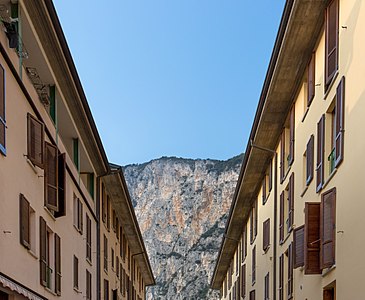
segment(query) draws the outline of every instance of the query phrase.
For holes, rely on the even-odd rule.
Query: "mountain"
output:
[[[238,177],[243,155],[240,155],[226,161],[210,160],[197,160],[172,157],[164,157],[142,164],[124,166],[124,173],[154,273],[157,285],[148,289],[148,299],[174,300],[207,299],[211,300],[218,299],[218,292],[208,289],[224,231],[225,224]]]

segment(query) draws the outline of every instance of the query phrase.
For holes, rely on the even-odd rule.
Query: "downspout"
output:
[[[96,181],[96,215],[97,219],[96,224],[97,230],[97,239],[96,237],[97,242],[97,246],[96,257],[97,255],[96,264],[97,272],[96,276],[97,284],[97,294],[96,298],[97,300],[101,300],[101,276],[100,272],[101,268],[100,253],[100,178],[103,176],[97,176]]]
[[[277,185],[278,181],[277,179],[278,171],[277,172],[278,162],[277,153],[275,153],[274,158],[274,222],[273,226],[274,230],[273,241],[273,289],[273,300],[276,300],[276,296],[277,276],[277,201],[278,197],[277,195],[278,189]]]

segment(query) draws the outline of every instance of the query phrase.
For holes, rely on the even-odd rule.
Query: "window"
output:
[[[78,171],[80,171],[80,153],[79,144],[79,140],[78,138],[74,138],[73,141],[73,161]]]
[[[109,231],[110,229],[110,199],[108,194],[107,197],[106,209],[107,227]]]
[[[284,180],[289,167],[294,161],[294,153],[295,123],[295,106],[294,104],[291,110],[288,117],[284,125],[284,128],[281,136],[280,157],[280,182],[281,184]]]
[[[304,266],[304,231],[305,229],[303,224],[302,226],[295,228],[293,232],[293,267],[296,268]]]
[[[235,281],[233,288],[233,300],[236,300],[236,283]]]
[[[287,287],[287,293],[288,299],[292,299],[293,297],[293,257],[292,244],[289,244],[289,245],[288,249],[286,253],[288,260],[288,265],[287,263],[288,268],[288,272]]]
[[[28,113],[27,118],[27,158],[31,161],[33,165],[43,168],[44,162],[44,124],[38,120]]]
[[[270,241],[270,218],[267,219],[267,220],[263,222],[263,251],[265,252],[269,249]]]
[[[233,264],[233,260],[232,260],[229,267],[228,274],[228,289],[231,289],[232,283]]]
[[[120,230],[119,232],[119,220],[117,216],[116,221],[116,236],[119,241]]]
[[[115,249],[111,248],[111,266],[114,271],[115,266],[114,259],[114,250]]]
[[[338,0],[332,0],[327,7],[326,11],[325,26],[325,33],[326,37],[325,42],[325,91],[327,90],[331,83],[338,69],[338,39],[339,17],[339,5]]]
[[[279,258],[279,300],[284,300],[284,256],[282,253]]]
[[[252,285],[254,285],[256,281],[256,246],[254,246],[254,248],[252,250]]]
[[[122,232],[122,227],[120,227],[120,234],[121,238],[120,247],[120,252],[121,260],[122,258],[123,262],[125,262],[126,256],[126,247],[127,245],[125,236]]]
[[[294,173],[292,173],[289,179],[289,182],[287,186],[280,196],[280,218],[279,222],[280,236],[280,243],[283,243],[285,238],[291,231],[293,227],[294,205]],[[284,224],[285,221],[285,226]]]
[[[73,285],[74,289],[78,290],[79,288],[79,263],[78,259],[74,254],[73,259]]]
[[[321,251],[321,256],[320,260],[321,264],[321,269],[328,268],[335,264],[335,229],[336,225],[335,221],[336,215],[335,207],[336,197],[336,189],[332,189],[323,194],[322,193],[321,210],[321,222],[320,226],[321,232],[320,231]]]
[[[74,194],[74,226],[81,235],[83,232],[83,205],[80,199]]]
[[[6,155],[6,126],[5,107],[5,72],[4,68],[0,65],[0,152],[4,155]]]
[[[324,142],[325,126],[325,115],[322,115],[322,116],[320,120],[317,124],[317,159],[316,174],[317,178],[316,187],[316,191],[318,192],[322,189],[324,182],[324,148],[325,140]]]
[[[307,186],[309,185],[313,178],[314,164],[314,137],[312,134],[306,146],[306,150],[304,155],[304,159],[305,165],[304,163],[305,176],[305,180],[304,185]]]
[[[112,227],[114,232],[116,232],[116,213],[114,209],[112,209]]]
[[[239,252],[240,254],[239,247],[237,251],[236,252],[236,256],[235,254],[236,259],[235,268],[236,266],[235,271],[235,273],[238,274],[239,272],[239,263],[240,265],[239,260]]]
[[[104,184],[102,182],[102,193],[101,191],[102,195],[102,219],[105,224],[106,222],[106,193]]]
[[[307,81],[308,79],[307,86],[307,100],[306,102],[307,108],[310,106],[312,101],[313,101],[315,94],[315,54],[313,51],[309,64],[308,63],[307,76]]]
[[[113,289],[112,292],[112,300],[118,300],[118,296],[117,295],[118,290],[117,289]]]
[[[23,194],[20,194],[19,200],[20,232],[20,243],[26,248],[33,251],[35,254],[35,211],[31,207],[28,201]]]
[[[263,205],[265,204],[268,198],[270,192],[272,188],[272,160],[265,174],[262,185],[262,201]]]
[[[258,217],[257,204],[257,200],[255,200],[251,209],[250,224],[250,243],[252,244],[254,241],[257,235],[257,227]]]
[[[241,250],[242,252],[241,257],[242,255],[242,262],[244,261],[247,255],[247,226],[246,222],[243,229],[242,240],[242,246]]]
[[[249,295],[249,299],[251,300],[255,300],[255,290],[252,290]]]
[[[87,270],[86,271],[86,298],[87,300],[91,300],[92,298],[92,277],[91,273]]]
[[[61,269],[61,243],[60,238],[56,233],[55,235],[55,279],[55,290],[56,294],[60,296],[61,294],[61,276],[62,278]]]
[[[66,163],[66,154],[64,153],[58,155],[58,196],[57,194],[58,200],[58,211],[54,211],[54,215],[56,218],[61,217],[66,215]]]
[[[104,250],[103,248],[104,252],[104,271],[108,271],[108,241],[106,236],[104,234]]]
[[[335,300],[335,291],[334,287],[328,287],[323,290],[323,300]]]
[[[268,300],[270,299],[269,294],[270,296],[269,287],[270,287],[269,280],[269,274],[268,272],[264,279],[264,300]]]
[[[116,274],[119,279],[119,274],[120,276],[119,271],[119,258],[116,254]]]
[[[305,225],[304,229],[305,239],[304,248],[305,256],[304,254],[305,260],[304,264],[305,266],[305,274],[321,274],[319,257],[320,253],[320,225],[319,221],[320,217],[320,203],[313,203],[305,202]]]
[[[86,259],[90,262],[92,261],[91,252],[92,240],[92,236],[91,229],[92,231],[91,224],[91,220],[87,214],[86,215]]]
[[[241,285],[242,289],[242,297],[245,298],[246,294],[246,264],[244,264],[243,266],[242,264],[241,271],[241,275],[242,281]]]
[[[104,300],[109,300],[109,284],[108,280],[104,279]]]

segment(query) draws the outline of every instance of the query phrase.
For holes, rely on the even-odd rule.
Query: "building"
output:
[[[154,283],[153,275],[148,260],[141,235],[120,169],[116,170],[109,164],[54,7],[51,0],[34,0],[20,1],[0,0],[1,31],[0,36],[0,254],[0,300],[36,299],[145,299],[145,286]],[[124,244],[129,246],[128,256],[134,264],[135,274],[128,273],[124,278],[136,277],[129,286],[126,293],[122,294],[122,286],[114,283],[114,278],[109,273],[110,287],[108,292],[101,292],[105,287],[102,282],[105,278],[101,263],[102,255],[101,235],[106,233],[111,243],[116,242],[112,232],[105,233],[100,215],[100,204],[103,198],[103,185],[111,193],[110,200],[124,232]],[[116,270],[126,270],[125,263],[122,259],[122,265],[115,265]],[[113,294],[112,289],[118,289],[117,298]]]
[[[365,144],[361,131],[365,123],[362,113],[365,108],[365,60],[361,57],[365,46],[363,37],[365,32],[365,2],[356,0],[306,1],[286,1],[279,30],[263,87],[242,167],[213,276],[211,283],[213,289],[221,289],[221,299],[325,299],[363,299],[361,281],[365,266],[359,259],[362,255],[364,219],[362,213],[365,207],[362,197],[363,171],[365,163],[361,158],[365,150]]]

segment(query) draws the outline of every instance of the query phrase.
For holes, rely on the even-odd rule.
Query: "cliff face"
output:
[[[242,154],[227,161],[205,160],[196,160],[176,158],[163,158],[139,165],[129,165],[123,169],[130,193],[145,242],[157,284],[156,286],[148,289],[148,299],[195,299],[218,299],[218,294],[214,291],[209,290],[209,286],[224,230],[225,223],[237,181],[242,157]]]

